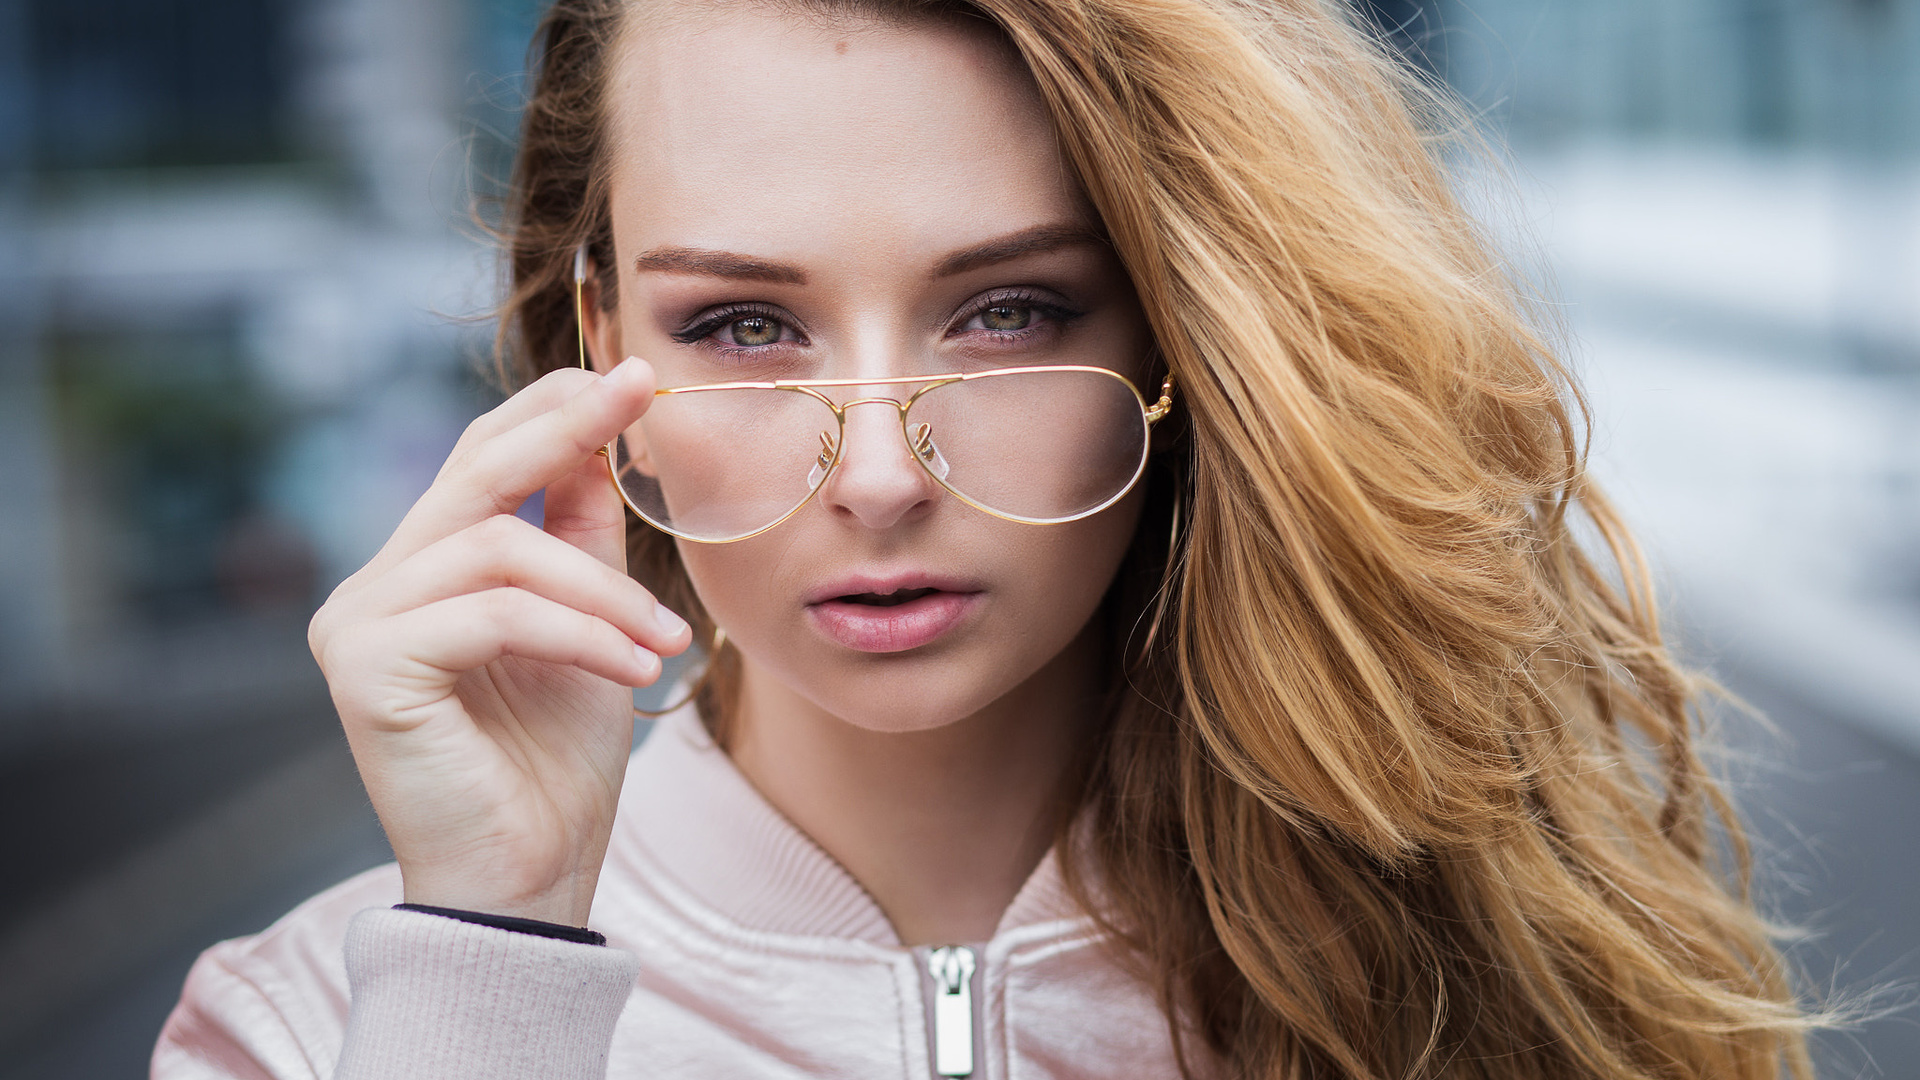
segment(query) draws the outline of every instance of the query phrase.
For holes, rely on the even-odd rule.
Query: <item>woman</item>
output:
[[[1567,384],[1434,162],[1448,111],[1319,0],[1030,0],[686,3],[561,0],[548,16],[513,189],[507,348],[528,388],[474,424],[388,546],[321,609],[311,638],[397,860],[202,958],[155,1054],[155,1076],[699,1076],[1768,1077],[1806,1068],[1802,1014],[1759,918],[1714,870],[1709,819],[1722,805],[1690,742],[1694,684],[1663,647],[1632,544],[1584,477]],[[696,697],[629,761],[628,695],[694,641],[711,656]],[[1572,535],[1582,514],[1613,562],[1591,562]],[[544,488],[544,531],[509,515]]]

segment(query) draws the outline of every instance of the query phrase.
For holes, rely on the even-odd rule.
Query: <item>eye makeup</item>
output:
[[[1051,294],[1029,287],[1022,286],[989,291],[976,297],[966,305],[950,326],[949,337],[966,331],[989,334],[1010,342],[1023,341],[1049,329],[1063,328],[1083,316],[1084,312],[1070,307]],[[1025,311],[1037,317],[1018,327],[1004,328],[988,325],[985,318],[997,309]],[[983,324],[975,328],[975,321]]]
[[[938,331],[945,344],[964,353],[990,354],[1043,347],[1087,314],[1055,290],[1035,285],[1015,285],[984,290],[963,302]],[[814,344],[800,320],[780,305],[758,300],[740,300],[704,307],[667,334],[671,341],[725,358],[769,357]]]
[[[716,347],[737,349],[764,348],[774,344],[789,343],[807,344],[805,336],[798,328],[792,316],[776,306],[757,302],[727,304],[702,312],[694,321],[668,336],[680,344],[695,345],[738,322],[757,319],[764,320],[780,328],[780,336],[776,341],[753,345],[734,342],[712,342]]]

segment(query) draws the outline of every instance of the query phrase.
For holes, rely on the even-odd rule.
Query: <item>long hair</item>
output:
[[[991,22],[1032,72],[1065,154],[1137,288],[1159,352],[1182,388],[1177,436],[1155,451],[1144,522],[1105,606],[1115,684],[1108,721],[1087,751],[1062,840],[1091,857],[1068,865],[1070,884],[1160,1000],[1189,1073],[1251,1078],[1739,1078],[1808,1075],[1808,1015],[1746,891],[1742,833],[1698,755],[1694,731],[1702,688],[1663,644],[1646,571],[1632,539],[1586,475],[1578,393],[1495,250],[1455,200],[1440,155],[1472,142],[1471,127],[1442,91],[1394,60],[1350,13],[1326,0],[798,0],[792,6],[891,20],[965,16]],[[512,291],[501,310],[502,353],[521,379],[573,362],[570,255],[584,241],[603,287],[615,273],[604,187],[604,69],[632,0],[559,0],[545,16],[508,209]],[[707,636],[712,630],[668,536],[631,529],[630,568]],[[738,658],[722,648],[702,712],[722,723]]]

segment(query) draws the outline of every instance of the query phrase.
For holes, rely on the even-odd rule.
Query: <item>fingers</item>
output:
[[[683,620],[662,605],[638,583],[589,552],[513,517],[495,516],[426,547],[390,570],[373,590],[359,596],[356,605],[362,618],[386,618],[462,595],[502,588],[519,589],[608,623],[633,641],[660,655],[677,655],[691,643],[691,633]]]
[[[596,382],[601,376],[594,372],[579,368],[562,368],[551,371],[524,387],[498,406],[472,421],[456,443],[449,460],[476,445],[514,428],[535,416],[558,407],[566,400]]]
[[[547,535],[583,551],[607,566],[622,572],[626,569],[626,531],[625,508],[614,482],[606,458],[596,454],[587,456],[575,469],[546,486],[543,527]]]
[[[471,453],[450,463],[461,483],[437,486],[441,497],[433,502],[474,519],[515,510],[526,498],[572,471],[642,415],[653,396],[653,374],[643,361],[629,360],[601,379],[548,410],[474,447]]]
[[[585,376],[591,382],[542,412],[536,407],[577,383],[577,377],[542,379],[530,401],[490,421],[482,430],[505,427],[490,436],[478,437],[453,453],[428,492],[416,503],[372,565],[381,569],[408,556],[431,543],[490,516],[514,512],[530,495],[571,474],[645,411],[653,396],[653,375],[649,364],[631,357],[604,377]],[[597,517],[590,530],[603,546],[607,524]],[[515,425],[505,426],[505,418],[533,412]]]
[[[639,646],[613,624],[519,588],[500,588],[448,598],[389,618],[363,624],[349,642],[337,643],[333,660],[346,665],[367,664],[361,657],[401,657],[426,669],[419,672],[423,701],[435,700],[461,674],[509,656],[579,669],[625,686],[648,686],[660,675],[661,663],[655,654]],[[403,709],[375,713],[401,722],[407,712]]]

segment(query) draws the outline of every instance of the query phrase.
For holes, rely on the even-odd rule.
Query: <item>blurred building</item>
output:
[[[1505,141],[1526,200],[1509,233],[1540,245],[1543,294],[1554,297],[1596,401],[1595,461],[1649,539],[1666,578],[1717,644],[1787,673],[1899,744],[1920,751],[1920,3],[1913,0],[1613,0],[1599,5],[1535,0],[1450,0],[1436,47],[1447,75]]]
[[[1779,281],[1799,292],[1794,314],[1817,319],[1861,367],[1911,372],[1920,349],[1920,180],[1920,4],[1910,0],[1618,0],[1597,4],[1504,0],[1451,0],[1441,50],[1453,85],[1481,107],[1524,157],[1544,157],[1601,143],[1679,150],[1756,174],[1772,171],[1770,197],[1792,202],[1790,223],[1763,213],[1740,221],[1750,238],[1773,238],[1773,262],[1807,261]],[[1777,298],[1758,287],[1749,291],[1755,313],[1764,312]],[[1776,226],[1801,231],[1770,237]]]
[[[1515,138],[1532,141],[1590,137],[1597,132],[1706,141],[1810,146],[1885,157],[1911,154],[1920,144],[1914,125],[1920,109],[1920,9],[1910,0],[1614,0],[1594,5],[1535,0],[1447,0],[1445,48],[1448,75],[1464,94],[1496,110]]]
[[[523,49],[529,3],[497,10],[443,0],[5,0],[0,9],[6,112],[0,116],[0,250],[6,337],[0,483],[6,557],[0,564],[0,748],[45,735],[15,723],[58,701],[128,692],[118,668],[149,689],[157,673],[192,680],[145,645],[234,632],[229,649],[256,645],[260,620],[298,617],[382,540],[473,410],[486,334],[460,320],[485,313],[494,282],[484,243],[469,215],[470,174],[501,166],[499,128],[519,84],[478,75],[501,51],[487,31],[508,22]]]
[[[238,931],[384,852],[304,640],[305,621],[327,590],[368,559],[429,481],[465,423],[493,400],[486,369],[496,265],[473,203],[504,171],[536,0],[0,0],[0,813],[8,822],[0,884],[0,1074],[56,1029],[68,1043],[138,1062],[193,949]],[[65,964],[46,945],[79,936],[95,944]],[[47,1075],[118,1073],[103,1060]],[[126,992],[132,1024],[107,1023]]]

